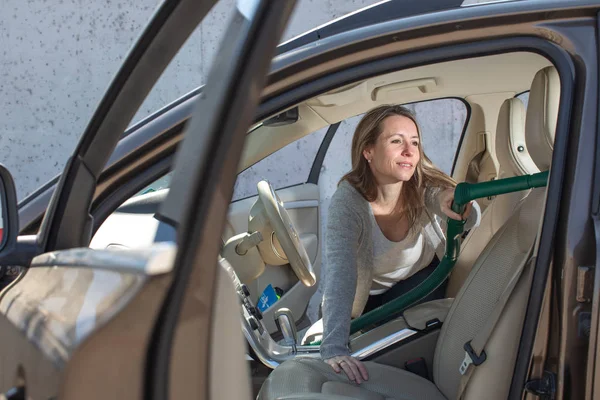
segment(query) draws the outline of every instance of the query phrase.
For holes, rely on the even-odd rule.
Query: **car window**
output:
[[[291,186],[303,183],[307,181],[314,159],[321,143],[326,132],[327,128],[324,128],[291,143],[270,155],[239,174],[236,181],[232,200],[234,201],[256,195],[257,193],[257,184],[262,180],[266,180],[270,182],[274,189]]]
[[[232,201],[238,200],[257,195],[257,183],[263,180],[268,180],[275,189],[301,184],[307,181],[314,159],[328,128],[324,128],[291,143],[275,152],[238,174],[236,182]],[[158,221],[152,217],[165,197],[171,181],[172,172],[169,173],[149,184],[126,201],[102,223],[91,242],[90,246],[94,248],[102,248],[126,241],[127,243],[142,246],[147,245],[151,242],[158,225]],[[128,236],[123,227],[142,225],[146,235],[138,240],[129,240],[119,239],[120,236]]]
[[[521,93],[516,96],[515,97],[521,100],[525,106],[526,107],[527,107],[529,96],[529,91],[528,91]]]
[[[257,194],[256,184],[262,180],[268,180],[275,189],[306,183],[316,155],[327,129],[323,128],[278,150],[240,173],[236,180],[232,201],[243,199]],[[443,172],[450,173],[455,152],[467,119],[467,106],[459,99],[439,99],[405,105],[415,113],[423,131],[423,145],[426,153]],[[350,169],[350,147],[353,133],[362,115],[342,121],[330,145],[322,165],[318,183],[320,188],[321,208],[326,211],[341,176]],[[134,197],[168,188],[170,182],[171,172],[140,190]]]
[[[238,174],[234,189],[232,202],[257,195],[257,184],[262,180],[268,180],[275,189],[293,186],[307,182],[314,160],[328,128],[325,127],[287,145]],[[451,170],[453,158],[462,132],[467,119],[467,107],[460,99],[439,99],[405,105],[415,113],[422,129],[423,145],[426,153],[438,167],[448,174]],[[320,225],[325,228],[327,221],[327,212],[331,198],[341,177],[350,169],[350,147],[354,130],[362,115],[342,121],[328,149],[321,168],[318,182],[320,197]],[[160,198],[160,193],[151,194],[168,188],[171,180],[171,172],[141,189],[125,203],[129,206],[134,198],[140,197],[140,204],[146,204]],[[111,225],[130,224],[129,220],[122,222],[120,220],[131,216],[118,210],[103,223],[93,241],[93,245],[109,243],[116,231],[112,229],[107,235],[105,223],[109,221]]]
[[[150,184],[133,196],[134,197],[145,194],[158,191],[164,189],[168,189],[171,181],[172,174],[170,171],[168,174],[158,179]]]

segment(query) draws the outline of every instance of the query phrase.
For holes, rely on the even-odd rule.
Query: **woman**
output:
[[[423,152],[419,127],[413,114],[405,107],[394,105],[384,105],[369,111],[358,124],[352,142],[352,170],[342,178],[330,204],[326,248],[328,265],[323,271],[323,313],[324,333],[320,356],[338,373],[344,371],[350,380],[359,383],[369,378],[363,363],[350,356],[348,345],[350,320],[403,294],[423,281],[436,267],[444,252],[445,240],[437,218],[467,219],[465,229],[469,229],[478,224],[480,217],[480,210],[476,203],[468,205],[462,216],[451,210],[455,184],[451,178],[436,168]],[[444,297],[443,285],[425,300]]]

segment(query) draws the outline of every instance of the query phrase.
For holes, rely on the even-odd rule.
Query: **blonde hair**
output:
[[[372,202],[377,198],[377,184],[366,159],[363,155],[364,150],[369,146],[373,146],[381,133],[383,128],[383,121],[387,118],[393,116],[400,116],[408,118],[414,122],[421,140],[421,129],[413,113],[405,107],[398,105],[381,105],[367,112],[359,123],[355,131],[352,142],[351,154],[352,170],[341,178],[340,183],[345,180],[353,186],[367,201]],[[456,186],[456,182],[450,177],[437,168],[425,154],[420,140],[418,146],[420,157],[412,177],[409,181],[403,183],[402,189],[396,207],[398,212],[408,219],[409,225],[412,228],[420,217],[425,207],[425,187],[452,188]]]

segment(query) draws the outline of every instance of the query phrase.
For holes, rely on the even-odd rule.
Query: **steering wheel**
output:
[[[313,286],[316,281],[311,262],[287,211],[284,207],[282,202],[277,195],[270,184],[266,181],[260,181],[257,186],[258,190],[258,196],[264,208],[265,213],[283,250],[286,257],[277,255],[283,259],[287,258],[294,272],[302,283],[307,286]]]

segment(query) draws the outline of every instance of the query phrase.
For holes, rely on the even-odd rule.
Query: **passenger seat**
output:
[[[499,112],[495,138],[496,150],[496,155],[499,165],[499,179],[540,172],[529,154],[525,139],[526,109],[522,101],[517,98],[511,98],[504,101]],[[476,260],[492,237],[506,222],[515,210],[515,206],[528,195],[530,191],[523,191],[495,197],[483,213],[480,225],[471,231],[464,241],[461,247],[461,252],[451,274],[446,292],[446,297],[455,298],[470,272]]]

